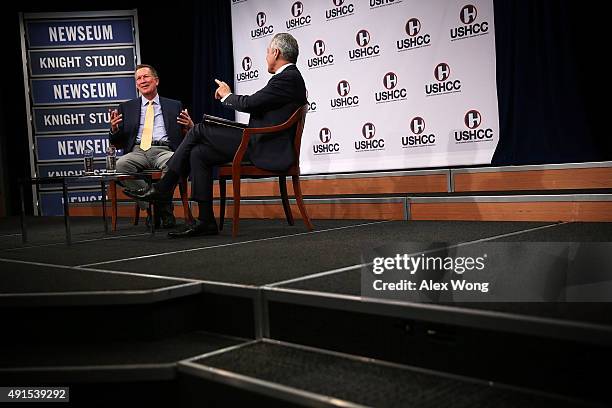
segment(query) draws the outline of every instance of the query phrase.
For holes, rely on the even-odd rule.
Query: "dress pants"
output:
[[[139,145],[135,145],[131,152],[125,154],[118,158],[116,167],[118,173],[124,173],[141,172],[144,170],[153,170],[158,169],[165,173],[167,169],[167,164],[173,154],[170,148],[166,146],[153,146],[146,151],[140,149]],[[147,186],[147,182],[143,180],[122,180],[121,185],[132,190],[137,190]],[[171,201],[158,204],[159,208],[170,215],[173,211],[173,206]],[[141,201],[137,201],[140,208],[144,209],[148,208],[148,203]]]
[[[192,187],[192,199],[196,201],[213,201],[213,166],[227,163],[232,161],[241,141],[242,135],[242,129],[212,125],[206,122],[197,124],[186,135],[167,165],[169,169],[182,176],[191,175]],[[249,156],[245,153],[245,159]]]

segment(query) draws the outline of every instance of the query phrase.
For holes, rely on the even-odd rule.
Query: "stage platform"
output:
[[[152,402],[145,395],[127,397],[130,385],[139,390],[156,389],[151,398],[174,405],[191,406],[205,402],[218,406],[254,400],[269,406],[517,406],[604,406],[612,403],[605,376],[599,374],[612,364],[612,303],[507,303],[465,302],[429,304],[362,297],[361,276],[368,250],[400,243],[443,243],[449,248],[499,242],[612,242],[612,223],[554,222],[382,221],[314,219],[315,231],[309,233],[299,221],[293,227],[280,220],[242,220],[239,238],[231,239],[231,220],[219,236],[169,240],[161,229],[153,237],[144,226],[132,226],[129,219],[120,219],[118,231],[106,235],[100,218],[72,217],[72,246],[65,243],[62,217],[32,217],[28,219],[28,244],[22,244],[18,218],[5,219],[0,223],[1,313],[5,325],[0,356],[0,378],[5,385],[39,384],[72,386],[75,401],[84,405],[102,387],[109,387],[134,402]]]
[[[468,167],[308,175],[301,176],[302,190],[308,212],[312,218],[335,220],[339,219],[388,220],[473,221],[612,222],[612,162],[596,162],[490,167]],[[241,180],[241,214],[243,218],[266,219],[285,219],[279,196],[279,187],[277,178]],[[71,205],[71,214],[83,216],[98,216],[102,212],[98,202]],[[118,212],[122,217],[134,216],[134,204],[119,190]],[[175,193],[175,215],[184,216],[177,189]],[[231,182],[227,189],[229,207],[232,203]],[[295,216],[299,217],[294,200],[290,200]],[[219,197],[218,184],[214,183],[214,197]],[[214,200],[214,210],[218,213],[218,201]],[[288,185],[288,195],[293,195],[292,186]],[[226,215],[231,216],[231,209],[227,210]],[[192,203],[195,212],[198,204]]]

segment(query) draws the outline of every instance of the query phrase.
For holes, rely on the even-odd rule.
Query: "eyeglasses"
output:
[[[135,78],[137,81],[142,79],[146,80],[150,80],[148,79],[153,78],[153,76],[148,74],[144,74],[144,75],[139,76]]]

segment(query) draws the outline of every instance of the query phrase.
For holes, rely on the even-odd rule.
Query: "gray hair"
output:
[[[296,63],[299,53],[299,49],[297,41],[291,34],[287,33],[277,33],[272,39],[270,44],[270,48],[275,48],[279,50],[284,59],[292,63]]]

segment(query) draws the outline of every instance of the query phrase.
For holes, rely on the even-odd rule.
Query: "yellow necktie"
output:
[[[146,111],[144,124],[143,131],[141,137],[140,148],[145,151],[151,148],[153,132],[154,118],[154,113],[153,102],[149,101]]]

